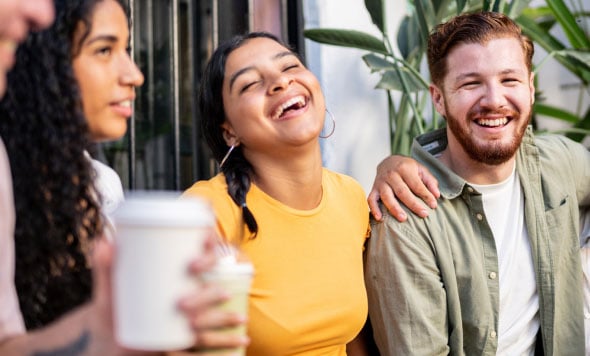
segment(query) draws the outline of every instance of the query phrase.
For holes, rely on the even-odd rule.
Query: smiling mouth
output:
[[[491,119],[481,119],[475,120],[475,123],[480,126],[485,127],[500,127],[504,126],[510,121],[508,118],[504,117],[505,118]]]
[[[301,95],[292,98],[288,100],[284,103],[273,113],[272,118],[275,120],[279,119],[289,112],[294,110],[298,110],[304,107],[307,103],[306,98]]]

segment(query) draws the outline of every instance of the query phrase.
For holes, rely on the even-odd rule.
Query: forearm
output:
[[[88,340],[92,337],[88,330],[86,321],[89,307],[83,306],[73,311],[47,327],[21,335],[10,337],[6,340],[0,343],[0,354],[15,355],[57,355],[58,350],[65,355],[87,355]]]

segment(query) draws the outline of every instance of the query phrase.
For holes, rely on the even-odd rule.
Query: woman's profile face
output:
[[[228,134],[225,138],[236,136],[246,155],[248,151],[281,153],[280,147],[299,147],[304,144],[317,141],[322,128],[325,111],[324,98],[317,78],[305,67],[294,53],[272,39],[261,37],[247,40],[242,46],[231,52],[226,61],[224,80],[222,91],[224,109],[227,121],[222,125]]]
[[[116,140],[120,138],[125,134],[127,127],[127,120],[132,114],[132,103],[135,98],[135,87],[141,85],[144,79],[142,74],[128,53],[129,31],[127,18],[121,6],[115,0],[103,0],[96,3],[91,18],[91,28],[87,37],[80,44],[80,39],[86,30],[86,26],[81,20],[74,35],[74,57],[72,63],[74,74],[80,89],[84,114],[88,124],[91,136],[95,141]]]

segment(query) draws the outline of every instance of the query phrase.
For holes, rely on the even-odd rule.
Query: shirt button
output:
[[[497,335],[498,334],[494,331],[491,331],[490,336],[492,339],[495,339]]]
[[[494,272],[490,272],[489,274],[489,278],[492,279],[496,279],[497,274]]]
[[[467,191],[470,193],[473,193],[474,191],[475,190],[471,187],[467,187]]]
[[[476,216],[477,220],[482,221],[483,219],[483,215],[480,213],[476,214]]]

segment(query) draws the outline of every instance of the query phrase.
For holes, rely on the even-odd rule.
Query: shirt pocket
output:
[[[573,254],[580,254],[580,249],[579,230],[578,224],[579,216],[577,203],[574,204],[574,200],[568,194],[550,204],[546,204],[546,209],[545,214],[548,230],[548,235],[550,242],[550,248],[554,255],[554,261],[558,261],[560,265],[565,262],[569,264]]]

